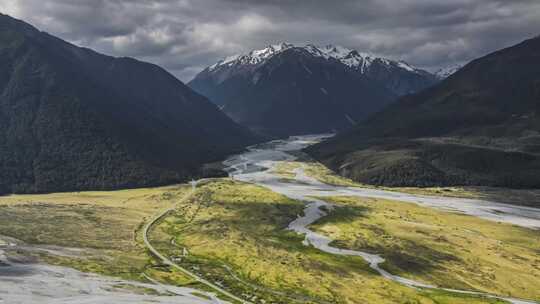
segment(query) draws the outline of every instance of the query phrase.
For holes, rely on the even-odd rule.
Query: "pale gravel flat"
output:
[[[160,284],[149,284],[130,281],[81,272],[70,268],[48,265],[18,257],[10,258],[9,252],[18,251],[44,251],[43,246],[34,248],[30,245],[18,244],[15,239],[0,236],[0,304],[108,304],[112,303],[119,304],[149,303],[158,304],[211,304],[224,303],[211,294],[193,289]],[[68,252],[81,253],[73,248],[65,249],[53,246],[54,250],[47,247],[48,253],[64,255]],[[211,299],[204,299],[193,294],[194,292],[208,296]]]

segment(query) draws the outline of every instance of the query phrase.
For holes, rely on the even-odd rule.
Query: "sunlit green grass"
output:
[[[0,234],[16,238],[30,244],[51,245],[82,249],[80,256],[61,256],[38,252],[39,257],[48,263],[67,266],[83,271],[136,280],[145,280],[142,273],[146,272],[158,276],[170,276],[151,267],[158,263],[147,252],[142,243],[141,232],[144,223],[162,210],[169,208],[186,193],[187,185],[146,189],[47,194],[39,195],[16,195],[0,197]],[[182,283],[191,283],[185,277],[177,276],[176,280]]]
[[[338,206],[329,214],[314,225],[315,229],[333,238],[335,246],[378,253],[388,261],[382,266],[392,273],[444,287],[471,290],[478,290],[500,295],[540,300],[540,290],[535,286],[540,286],[540,231],[485,220],[470,216],[421,207],[414,204],[385,200],[345,197],[324,198],[330,200]]]
[[[199,190],[192,200],[178,207],[178,211],[165,219],[152,234],[152,243],[162,251],[173,257],[178,257],[181,265],[228,289],[236,295],[242,295],[257,303],[311,303],[315,302],[322,303],[498,303],[499,301],[480,297],[457,295],[436,291],[425,291],[409,288],[383,278],[374,271],[359,257],[338,256],[324,253],[314,248],[302,245],[303,237],[285,229],[290,221],[303,211],[304,205],[258,186],[223,180],[206,185]],[[182,256],[185,247],[189,253],[187,257]]]
[[[190,187],[182,186],[103,192],[90,192],[37,195],[21,195],[0,197],[0,234],[17,238],[32,244],[56,245],[84,249],[80,257],[39,254],[46,262],[71,267],[85,271],[144,281],[143,273],[160,282],[180,286],[186,286],[208,290],[200,284],[154,259],[142,245],[141,230],[145,223],[159,213],[176,205],[176,211],[155,226],[150,232],[150,240],[155,247],[166,255],[177,260],[180,265],[255,303],[498,303],[496,300],[437,291],[417,290],[403,286],[385,279],[369,268],[365,261],[358,257],[335,256],[304,245],[302,236],[287,230],[288,224],[303,212],[304,204],[287,198],[258,186],[222,179],[217,179],[202,184],[190,200],[181,201]],[[421,259],[432,259],[434,264],[465,262],[468,268],[474,256],[484,253],[464,246],[470,241],[486,246],[495,246],[488,240],[507,232],[502,246],[493,253],[530,258],[530,234],[520,234],[521,229],[505,225],[498,229],[478,224],[474,218],[452,215],[463,219],[458,226],[473,227],[488,239],[481,242],[477,239],[462,240],[464,232],[451,225],[456,219],[431,214],[432,210],[399,203],[380,204],[378,209],[369,204],[341,198],[339,203],[350,209],[336,209],[335,214],[317,224],[317,229],[338,239],[337,245],[380,252],[388,256],[386,268],[394,273],[436,283],[448,282],[449,286],[468,287],[503,293],[504,278],[494,280],[493,287],[487,288],[479,283],[464,285],[458,277],[449,275],[447,270],[430,272],[424,269],[415,269],[415,264],[407,264]],[[455,252],[437,243],[441,241],[434,234],[439,228],[451,242],[445,246],[456,246]],[[450,263],[456,273],[465,276],[467,270]],[[516,289],[508,291],[515,297],[527,294]],[[378,214],[370,223],[361,222],[369,215]],[[537,283],[534,279],[513,276],[526,282]],[[358,242],[360,234],[369,242],[365,244]],[[513,265],[510,258],[505,258],[507,265]],[[187,257],[182,257],[184,248],[188,251]],[[414,254],[404,253],[415,249]],[[496,258],[492,263],[501,263]],[[528,267],[539,267],[537,263]]]

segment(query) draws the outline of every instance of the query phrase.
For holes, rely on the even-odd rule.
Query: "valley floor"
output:
[[[232,178],[201,181],[193,193],[188,186],[179,186],[106,192],[90,192],[37,195],[19,195],[0,197],[0,253],[0,299],[8,303],[76,303],[73,298],[85,303],[103,303],[103,299],[123,303],[124,298],[134,302],[155,301],[159,303],[214,303],[235,301],[151,255],[143,245],[143,227],[158,214],[171,209],[148,230],[148,239],[154,248],[174,263],[249,303],[508,303],[532,303],[540,300],[540,227],[540,209],[482,201],[475,194],[459,189],[400,189],[401,194],[381,189],[366,188],[334,175],[319,164],[306,161],[298,151],[319,137],[303,137],[259,146],[226,161]],[[464,195],[472,199],[452,198]]]

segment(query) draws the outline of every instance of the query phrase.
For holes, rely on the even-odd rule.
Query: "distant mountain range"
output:
[[[419,93],[403,97],[395,103],[359,124],[352,130],[307,150],[313,156],[338,172],[361,182],[393,186],[476,185],[515,187],[540,187],[540,68],[540,38],[536,37],[509,48],[500,50],[471,62],[440,83]]]
[[[156,185],[180,181],[204,174],[202,164],[221,158],[257,140],[247,129],[235,123],[204,97],[196,93],[160,67],[128,58],[112,58],[84,48],[80,48],[40,31],[25,23],[5,15],[0,15],[0,192],[42,192],[96,189],[108,189]]]
[[[272,138],[298,134],[340,132],[336,137],[305,150],[312,156],[339,173],[364,183],[392,186],[480,185],[515,187],[540,187],[540,72],[540,38],[534,38],[475,60],[464,66],[451,66],[432,74],[403,62],[379,57],[336,46],[296,46],[284,43],[224,59],[202,71],[187,86],[158,66],[128,58],[115,58],[70,44],[11,17],[0,14],[0,193],[29,193],[150,186],[184,181],[193,177],[218,173],[203,166],[261,140],[261,135]]]
[[[197,75],[189,84],[193,89],[206,96],[237,122],[246,126],[259,133],[274,136],[340,131],[349,128],[369,115],[380,110],[400,96],[421,90],[436,83],[439,79],[434,75],[403,62],[386,59],[336,46],[319,47],[310,45],[300,47],[284,43],[240,55],[231,56],[207,68]]]

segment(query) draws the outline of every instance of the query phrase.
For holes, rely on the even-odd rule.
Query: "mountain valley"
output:
[[[0,304],[520,304],[540,304],[540,68],[540,36],[534,37],[540,8],[531,1],[482,1],[446,2],[411,0],[404,3],[376,1],[130,1],[0,0],[0,261]]]

